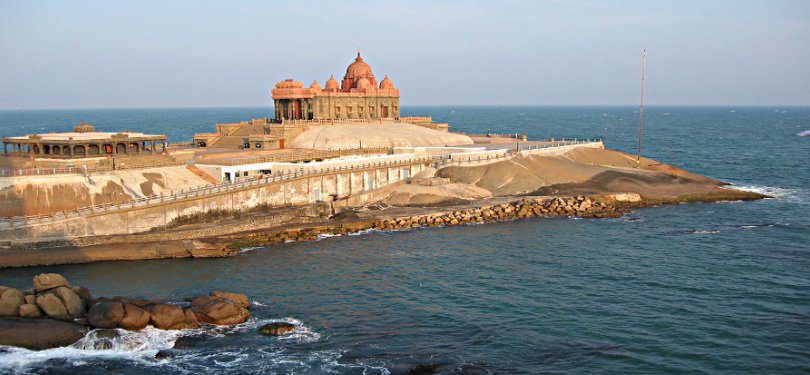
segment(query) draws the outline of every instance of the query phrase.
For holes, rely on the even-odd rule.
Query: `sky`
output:
[[[654,1],[515,1],[307,1],[210,1],[0,0],[0,109],[126,108],[271,106],[270,90],[276,82],[290,77],[307,85],[316,79],[322,86],[331,73],[340,80],[359,49],[379,80],[387,74],[401,91],[401,105],[635,105],[639,104],[642,51],[648,49],[646,104],[655,105],[810,105],[810,1]]]

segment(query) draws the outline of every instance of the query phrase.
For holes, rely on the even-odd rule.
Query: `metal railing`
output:
[[[307,168],[302,166],[298,171],[284,172],[274,175],[215,185],[207,185],[178,192],[171,191],[167,194],[146,196],[122,203],[108,203],[85,207],[48,214],[0,218],[0,229],[10,229],[48,222],[54,222],[99,213],[137,208],[155,204],[202,197],[265,185],[301,179],[344,172],[361,171],[372,169],[398,167],[429,163],[435,167],[477,162],[485,162],[509,158],[522,151],[600,142],[601,139],[552,140],[548,144],[527,146],[518,150],[512,149],[507,150],[502,154],[484,153],[476,155],[443,155],[428,157],[420,157],[403,160],[394,160],[364,163],[346,166],[337,166],[329,168]]]

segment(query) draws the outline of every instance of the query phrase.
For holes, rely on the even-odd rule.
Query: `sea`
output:
[[[36,273],[57,272],[100,297],[122,295],[174,301],[215,290],[247,293],[252,300],[251,320],[235,327],[208,327],[187,331],[146,331],[123,334],[109,349],[94,349],[93,338],[72,347],[36,351],[0,346],[0,373],[63,374],[203,374],[625,374],[787,374],[810,373],[810,138],[797,135],[810,129],[810,107],[651,107],[646,108],[641,155],[772,197],[761,201],[674,205],[639,209],[614,219],[532,218],[490,224],[394,231],[369,231],[354,235],[246,249],[233,258],[132,261],[9,269],[0,269],[0,285],[27,288]],[[438,122],[449,122],[453,131],[527,134],[530,139],[602,137],[608,148],[636,154],[639,118],[638,107],[626,107],[414,106],[402,108],[403,115],[428,115]],[[211,132],[214,124],[272,116],[271,108],[212,108],[208,109],[152,109],[0,111],[0,134],[7,136],[69,129],[84,120],[105,131],[131,130],[167,134],[171,142],[189,141],[195,132]],[[281,337],[260,336],[256,328],[277,320],[296,324],[295,333]]]

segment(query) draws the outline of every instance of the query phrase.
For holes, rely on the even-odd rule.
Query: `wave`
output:
[[[777,199],[780,199],[798,202],[801,201],[805,201],[810,192],[804,189],[779,187],[756,185],[732,185],[735,189],[757,193],[767,195]]]
[[[140,331],[128,331],[121,329],[98,329],[90,331],[85,337],[70,346],[36,351],[10,346],[0,346],[0,373],[40,373],[44,369],[80,368],[96,362],[125,362],[135,366],[153,368],[163,366],[167,366],[181,373],[194,373],[189,369],[199,366],[210,369],[210,367],[228,368],[242,363],[250,357],[253,348],[244,348],[244,350],[217,350],[212,353],[204,354],[194,348],[181,350],[172,350],[180,338],[199,339],[212,339],[251,332],[258,336],[257,329],[262,325],[277,322],[287,322],[295,325],[295,330],[289,334],[277,337],[260,337],[268,343],[265,350],[272,355],[285,351],[284,346],[314,343],[321,339],[321,335],[305,325],[302,321],[291,317],[276,319],[251,319],[244,323],[232,326],[218,326],[206,325],[198,329],[182,330],[160,330],[150,326]],[[157,354],[170,352],[171,360],[156,359]],[[310,364],[305,361],[299,364],[308,368]],[[288,360],[282,360],[277,364],[285,364]],[[338,366],[336,361],[332,366]]]

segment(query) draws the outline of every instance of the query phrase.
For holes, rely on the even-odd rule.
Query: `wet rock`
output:
[[[74,292],[73,289],[63,286],[52,290],[51,292],[57,295],[63,303],[66,308],[69,315],[74,318],[80,318],[86,316],[85,304],[76,292]]]
[[[24,294],[19,290],[12,288],[4,288],[4,290],[0,292],[0,317],[13,316],[18,316],[20,307],[25,301]]]
[[[144,329],[150,322],[151,316],[149,312],[137,306],[130,304],[124,304],[124,311],[125,313],[123,319],[118,324],[119,327],[127,330],[135,331]]]
[[[160,350],[155,354],[154,359],[159,360],[167,360],[172,358],[173,357],[170,351],[168,350]]]
[[[235,303],[243,308],[248,308],[250,304],[248,296],[244,294],[240,293],[234,293],[213,291],[208,294],[213,297],[223,298],[231,301]]]
[[[115,301],[103,301],[93,305],[87,313],[87,319],[92,326],[98,328],[116,328],[126,315],[123,303]]]
[[[36,303],[43,312],[50,318],[59,320],[70,321],[74,318],[68,313],[67,309],[61,299],[54,294],[48,293],[37,296]]]
[[[0,345],[7,345],[21,347],[33,350],[39,350],[70,345],[82,338],[86,334],[87,328],[70,323],[48,319],[3,318],[0,321]]]
[[[259,328],[258,332],[264,335],[269,335],[278,336],[286,334],[295,330],[295,325],[291,323],[285,322],[273,322],[265,325]]]
[[[67,286],[68,282],[62,275],[54,273],[43,273],[33,278],[33,286],[37,292],[41,292],[56,288],[62,286]]]
[[[184,312],[179,306],[170,304],[156,304],[148,307],[149,311],[151,314],[151,321],[153,326],[160,329],[176,329],[172,326],[184,322],[185,318]]]
[[[38,305],[34,304],[22,304],[19,308],[19,316],[25,318],[39,318],[43,316],[43,314]]]
[[[180,323],[174,325],[171,329],[194,329],[199,327],[200,325],[194,313],[189,309],[183,309],[184,317],[184,321]]]
[[[249,318],[250,314],[246,309],[229,300],[219,299],[210,302],[204,305],[193,307],[191,309],[199,322],[220,325],[229,325],[243,323]]]

